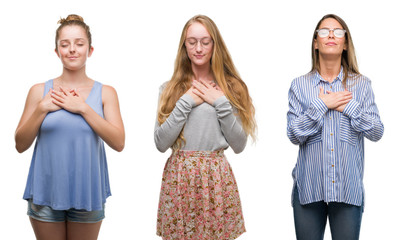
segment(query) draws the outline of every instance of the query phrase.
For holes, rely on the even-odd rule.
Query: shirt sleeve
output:
[[[312,100],[308,108],[304,111],[299,99],[303,100],[305,96],[300,96],[298,89],[296,86],[295,81],[293,81],[288,95],[289,103],[289,110],[287,114],[287,135],[290,140],[293,144],[304,144],[309,136],[315,135],[319,131],[322,129],[324,116],[328,109],[327,107],[321,99],[317,97]]]
[[[384,132],[384,126],[380,118],[373,91],[371,87],[371,83],[368,79],[361,90],[361,98],[364,101],[358,102],[357,100],[353,99],[348,103],[343,112],[347,116],[350,118],[350,123],[352,127],[355,131],[363,133],[365,137],[372,141],[376,141],[380,140]]]
[[[237,113],[231,105],[227,98],[225,96],[221,96],[215,101],[213,105],[216,111],[217,117],[220,124],[221,130],[226,140],[235,153],[239,153],[243,151],[246,145],[247,141],[247,135],[242,126],[241,121]]]
[[[156,119],[155,127],[154,136],[155,143],[157,148],[160,152],[164,152],[173,145],[178,137],[184,126],[188,116],[192,109],[195,105],[193,98],[187,94],[185,94],[177,101],[175,107],[169,116],[163,124],[159,125],[159,123]]]

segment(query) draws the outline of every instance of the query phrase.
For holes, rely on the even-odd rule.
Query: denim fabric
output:
[[[33,204],[30,199],[28,202],[28,210],[27,214],[31,217],[37,220],[45,222],[63,222],[67,221],[71,222],[88,223],[95,223],[100,221],[105,218],[104,211],[104,206],[102,210],[89,211],[73,209],[65,210],[54,210],[48,206],[44,206]]]
[[[302,205],[300,203],[297,187],[295,187],[293,195],[293,206],[296,234],[297,240],[320,240],[324,239],[324,235],[327,219],[328,217],[330,226],[332,238],[334,240],[359,240],[361,222],[363,210],[363,206],[357,206],[344,203],[334,202],[327,203],[323,201]]]

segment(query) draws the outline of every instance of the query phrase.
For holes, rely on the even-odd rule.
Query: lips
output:
[[[334,42],[329,42],[325,44],[328,46],[333,46],[338,45]]]

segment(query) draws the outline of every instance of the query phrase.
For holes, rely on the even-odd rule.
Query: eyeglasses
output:
[[[330,31],[333,31],[334,36],[338,38],[343,38],[346,32],[346,30],[337,28],[335,29],[321,28],[323,29],[319,29],[315,31],[318,33],[319,38],[324,38],[328,36]]]
[[[199,42],[203,48],[210,48],[212,45],[213,41],[210,37],[206,37],[199,39],[194,38],[190,37],[192,38],[188,38],[185,40],[185,44],[187,48],[192,49],[196,47]]]

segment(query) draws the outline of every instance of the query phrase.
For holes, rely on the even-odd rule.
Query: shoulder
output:
[[[118,96],[115,88],[109,85],[102,85],[102,98],[104,103],[108,101],[114,100],[119,98],[118,97]]]
[[[36,83],[38,84],[34,84],[30,89],[28,95],[29,98],[34,99],[42,99],[44,92],[45,87],[45,83]]]
[[[299,87],[299,88],[309,84],[311,84],[312,80],[316,77],[316,73],[313,72],[309,72],[309,73],[302,75],[293,79],[291,83],[291,88],[295,88]]]
[[[294,78],[292,82],[296,83],[307,82],[310,80],[311,80],[316,76],[316,72],[310,71],[312,72],[309,72],[305,74],[298,77]]]
[[[162,92],[166,87],[170,81],[165,81],[167,82],[162,83],[159,88],[159,92]]]
[[[115,88],[109,85],[102,85],[102,95],[105,96],[117,96],[117,93]]]
[[[360,88],[371,87],[372,81],[367,76],[360,74],[355,74],[357,75],[349,76],[347,83],[348,89],[352,88],[355,89]]]

